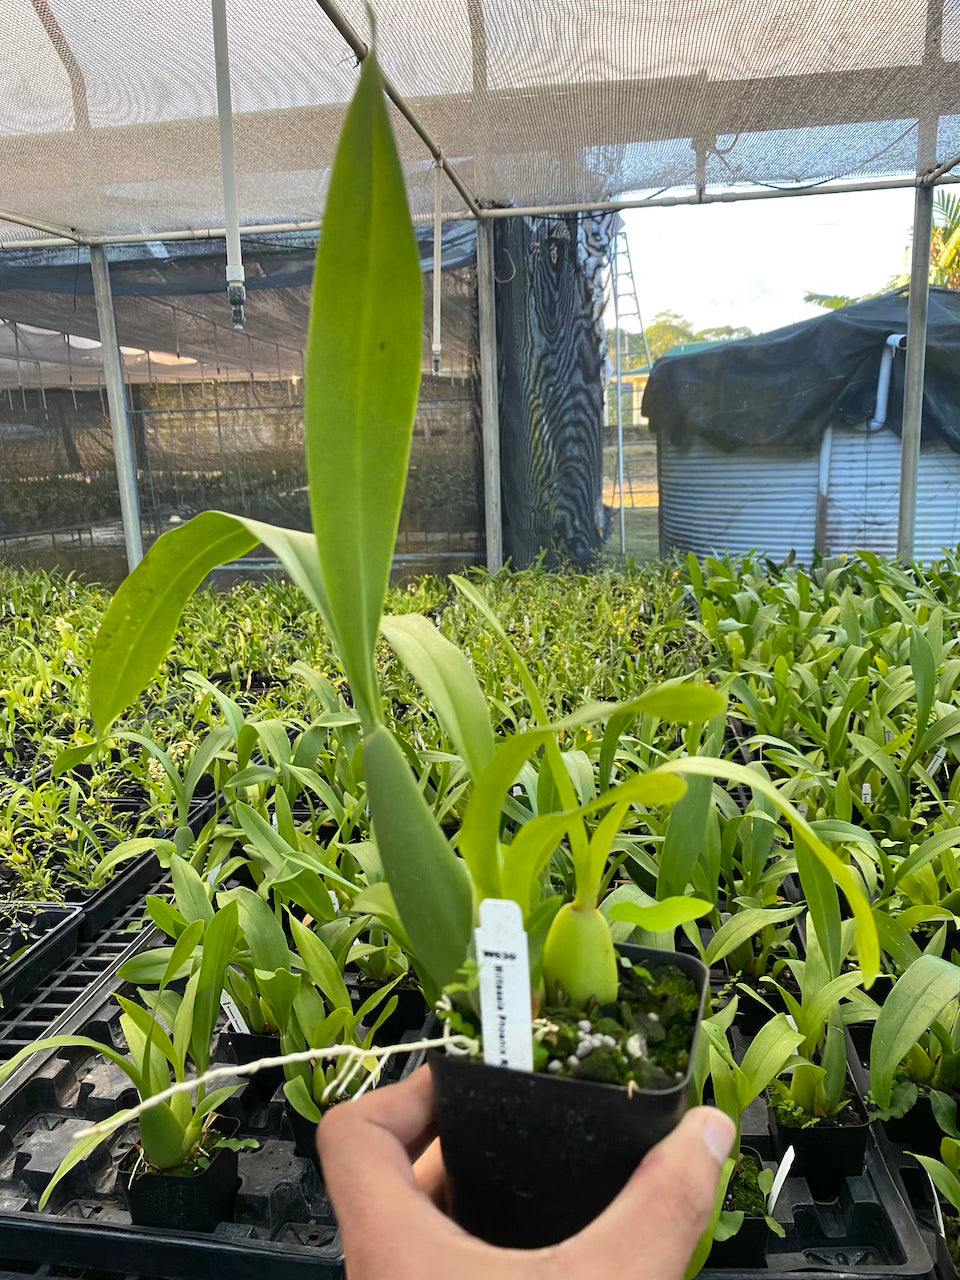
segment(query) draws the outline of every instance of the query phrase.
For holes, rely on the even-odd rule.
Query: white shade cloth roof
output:
[[[376,0],[380,59],[401,94],[477,200],[486,205],[588,204],[634,193],[823,183],[838,179],[903,178],[960,153],[960,0]],[[219,228],[224,222],[210,0],[96,0],[0,0],[0,211],[0,244],[37,236],[27,225],[93,238]],[[342,114],[357,79],[356,58],[316,0],[227,0],[240,223],[245,226],[318,220]],[[433,158],[406,121],[393,111],[415,216],[428,217],[433,209]],[[341,0],[342,14],[366,40],[369,32],[362,0]],[[465,213],[463,196],[446,180],[443,185],[445,213]]]

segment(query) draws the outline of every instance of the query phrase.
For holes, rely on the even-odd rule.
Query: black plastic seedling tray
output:
[[[899,1155],[886,1140],[880,1124],[869,1125],[863,1172],[843,1179],[837,1199],[825,1203],[815,1199],[805,1178],[787,1177],[774,1214],[786,1231],[784,1239],[768,1232],[765,1268],[712,1267],[709,1260],[702,1275],[733,1280],[761,1276],[786,1280],[799,1274],[844,1280],[896,1277],[906,1280],[934,1280],[936,1273],[936,1242],[921,1224],[905,1190],[898,1168]],[[775,1157],[771,1123],[766,1103],[761,1097],[743,1115],[742,1146],[754,1149],[771,1168]],[[870,1083],[848,1036],[847,1048],[852,1080],[862,1098]],[[734,1031],[734,1051],[740,1058],[750,1041]]]
[[[239,1189],[233,1221],[222,1223],[209,1235],[132,1226],[117,1168],[137,1137],[135,1125],[121,1131],[62,1182],[43,1215],[36,1213],[37,1199],[72,1143],[72,1135],[86,1123],[102,1119],[134,1100],[126,1076],[92,1052],[69,1050],[38,1055],[0,1090],[0,1272],[34,1262],[101,1272],[106,1259],[111,1273],[162,1277],[166,1280],[207,1280],[212,1273],[252,1280],[333,1280],[342,1276],[342,1256],[336,1224],[314,1161],[298,1151],[281,1091],[268,1099],[246,1087],[228,1105],[229,1113],[240,1120],[240,1135],[258,1139],[259,1149],[239,1152]],[[85,996],[72,1029],[123,1049],[117,1007],[105,986],[117,986],[115,963],[95,996]],[[61,1018],[55,1030],[66,1029],[67,1018]],[[133,946],[156,942],[148,936]]]
[[[6,903],[0,911],[0,994],[3,1005],[8,1007],[21,1001],[76,950],[82,914],[78,907],[50,904]]]
[[[143,904],[146,895],[163,875],[153,852],[147,852],[120,869],[108,883],[93,893],[78,893],[70,902],[83,910],[79,928],[79,941],[86,942],[94,940],[131,904]],[[189,824],[196,836],[214,812],[214,801],[208,797],[195,802],[190,811]],[[141,807],[138,801],[129,801],[132,807]],[[171,838],[168,832],[160,832],[156,835]]]
[[[121,869],[102,889],[75,901],[83,913],[79,928],[79,941],[84,942],[95,940],[116,918],[131,903],[143,904],[146,895],[157,880],[159,869],[155,854],[148,852],[130,862],[128,866]]]

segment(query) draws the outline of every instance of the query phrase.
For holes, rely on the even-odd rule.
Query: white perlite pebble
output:
[[[625,1047],[627,1052],[631,1057],[636,1058],[642,1057],[645,1051],[645,1045],[643,1040],[639,1034],[633,1034],[627,1041]]]
[[[559,1059],[553,1059],[548,1062],[547,1071],[554,1074],[561,1071],[563,1065]]]
[[[592,1023],[588,1020],[582,1020],[578,1022],[578,1030],[584,1034],[589,1034],[592,1029]]]
[[[576,1054],[576,1059],[583,1060],[593,1052],[594,1048],[592,1041],[584,1040],[577,1045]]]

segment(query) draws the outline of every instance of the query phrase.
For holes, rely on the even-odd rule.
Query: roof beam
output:
[[[424,126],[415,111],[408,104],[385,71],[381,68],[381,73],[386,94],[428,148],[434,159],[452,183],[475,217],[482,216],[478,200],[443,154],[442,150]],[[329,19],[334,27],[350,47],[361,63],[371,50],[333,0],[316,0],[319,6]]]

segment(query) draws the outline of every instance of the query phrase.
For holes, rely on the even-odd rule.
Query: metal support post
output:
[[[432,293],[432,366],[434,376],[439,375],[442,351],[441,324],[442,260],[442,169],[438,163],[434,169],[435,179],[434,206]]]
[[[503,544],[501,498],[500,443],[493,231],[491,223],[480,221],[477,225],[477,277],[481,394],[484,501],[487,568],[493,573],[503,566]]]
[[[232,105],[227,25],[225,0],[212,0],[212,14],[217,95],[227,256],[226,276],[228,300],[232,307],[233,328],[240,330],[244,328],[245,279],[240,240],[238,203],[234,151]]]
[[[900,495],[897,551],[899,560],[907,562],[913,559],[918,465],[919,461],[929,294],[929,275],[932,237],[934,192],[932,186],[921,184],[916,189],[908,312],[906,364],[902,428]]]
[[[131,573],[143,559],[143,553],[136,468],[123,376],[122,360],[117,333],[108,265],[103,246],[91,246],[90,254],[104,373],[112,431],[128,569]]]
[[[913,560],[927,330],[934,193],[930,171],[936,166],[940,116],[929,113],[918,118],[917,179],[915,198],[907,329],[907,343],[901,443],[901,462],[897,554],[902,562]],[[924,47],[921,71],[930,73],[940,64],[945,0],[927,0]]]
[[[624,483],[622,400],[621,363],[621,341],[619,311],[619,293],[617,248],[615,244],[613,267],[613,294],[616,342],[615,372],[616,383],[617,423],[617,472],[620,507],[620,548],[621,556],[625,556],[626,539],[625,532]]]

